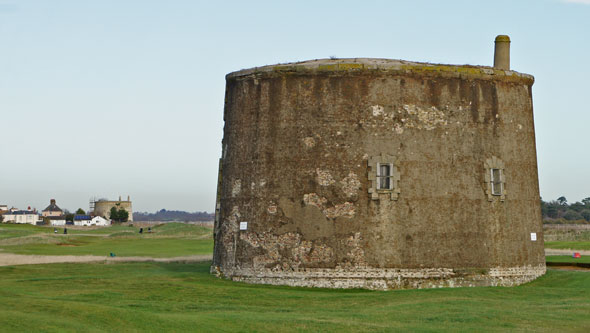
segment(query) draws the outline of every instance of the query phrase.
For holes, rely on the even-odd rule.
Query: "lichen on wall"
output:
[[[240,239],[244,241],[249,245],[262,251],[261,254],[253,257],[253,267],[263,267],[273,269],[297,269],[304,266],[312,265],[323,262],[329,262],[333,260],[334,252],[332,248],[321,243],[303,240],[300,234],[296,233],[287,233],[279,235],[268,233],[263,233],[259,234],[251,232],[245,232],[240,234]]]
[[[361,183],[357,174],[351,171],[347,176],[340,181],[341,187],[342,187],[342,191],[346,194],[347,197],[354,197],[358,195],[358,192],[361,187]]]
[[[335,183],[335,181],[331,174],[328,171],[317,168],[316,170],[317,176],[317,180],[318,184],[323,186],[327,186],[331,185]]]

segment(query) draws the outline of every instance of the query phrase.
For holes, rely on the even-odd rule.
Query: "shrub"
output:
[[[584,217],[579,213],[573,210],[567,210],[563,217],[567,220],[569,221],[578,220],[584,219]]]

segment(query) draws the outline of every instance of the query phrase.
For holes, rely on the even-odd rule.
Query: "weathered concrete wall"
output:
[[[545,271],[531,94],[532,76],[484,67],[433,65],[380,59],[313,60],[292,65],[270,66],[232,73],[227,76],[224,138],[215,233],[215,250],[212,272],[237,280],[259,283],[336,287],[394,288],[477,285],[509,285],[522,283],[542,275]],[[393,157],[399,178],[395,193],[370,194],[370,161],[381,156]],[[504,191],[502,196],[491,196],[489,186],[488,163],[500,163],[503,169]],[[247,230],[238,230],[241,221],[248,221]],[[531,241],[531,233],[536,233],[537,241]]]

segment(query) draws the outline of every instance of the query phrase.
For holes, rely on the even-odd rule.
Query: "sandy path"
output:
[[[578,252],[583,256],[590,256],[590,251],[588,250],[582,250],[562,249],[545,249],[545,255],[567,255],[571,256],[574,252]]]
[[[35,264],[64,263],[77,263],[100,262],[187,262],[198,262],[210,260],[212,259],[212,255],[198,255],[177,257],[165,258],[141,257],[118,257],[96,256],[89,255],[83,256],[72,256],[74,255],[56,256],[30,255],[25,255],[6,253],[0,253],[0,266]]]
[[[110,262],[196,262],[200,262],[212,259],[212,255],[198,255],[175,257],[165,258],[143,257],[119,257],[97,256],[88,255],[84,256],[75,256],[71,255],[57,256],[31,255],[24,255],[8,253],[0,253],[0,266],[35,264],[66,263]],[[590,250],[584,250],[550,249],[545,249],[545,255],[572,255],[573,252],[580,252],[581,256],[590,255]]]

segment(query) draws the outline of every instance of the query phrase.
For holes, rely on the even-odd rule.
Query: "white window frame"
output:
[[[495,156],[493,156],[484,161],[485,177],[485,181],[484,185],[485,193],[488,198],[488,201],[494,201],[494,198],[499,198],[500,201],[504,202],[507,194],[506,187],[506,182],[505,165],[503,161]],[[499,179],[494,178],[494,170],[499,170],[498,175]]]
[[[368,178],[370,186],[369,185],[368,192],[372,200],[379,200],[387,197],[391,200],[397,200],[400,193],[400,189],[398,183],[400,179],[399,165],[397,163],[395,157],[387,154],[382,153],[379,155],[370,157],[368,160]],[[389,165],[389,176],[381,175],[381,165]],[[381,179],[385,178],[389,179],[389,188],[381,188]]]
[[[503,192],[502,171],[502,169],[498,168],[490,168],[490,176],[491,194],[495,196],[501,196]],[[494,176],[494,171],[496,170],[499,172],[497,173],[498,179]]]

